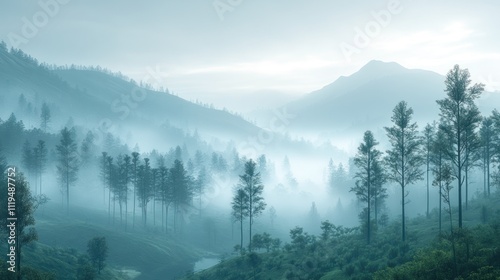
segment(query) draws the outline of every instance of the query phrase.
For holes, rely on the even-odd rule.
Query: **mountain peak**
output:
[[[359,70],[354,74],[350,76],[362,73],[372,76],[389,75],[400,73],[403,71],[407,70],[406,68],[395,62],[385,62],[378,60],[371,60]]]

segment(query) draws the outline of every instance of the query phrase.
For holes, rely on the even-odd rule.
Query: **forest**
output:
[[[87,124],[85,113],[68,114],[66,105],[48,97],[45,92],[66,91],[79,97],[86,96],[88,90],[72,83],[88,73],[134,88],[138,84],[108,70],[80,67],[48,67],[17,49],[8,50],[3,43],[0,49],[0,63],[7,65],[10,60],[40,79],[37,94],[18,87],[13,77],[0,78],[1,102],[0,136],[1,201],[0,215],[1,241],[16,235],[15,250],[6,241],[1,243],[0,279],[424,279],[498,279],[500,274],[500,114],[496,109],[486,113],[476,105],[484,93],[484,84],[472,83],[469,71],[456,65],[444,77],[442,94],[432,101],[440,116],[427,123],[418,123],[411,103],[395,99],[390,117],[381,126],[358,132],[356,153],[343,158],[332,146],[315,147],[311,141],[276,132],[274,142],[266,152],[249,154],[243,151],[236,136],[213,138],[212,134],[172,122],[154,123],[139,112],[109,129]],[[244,122],[252,132],[253,124],[224,110],[197,105],[193,109],[223,117],[218,121]],[[89,95],[78,102],[89,115],[99,99]],[[8,228],[11,209],[16,209],[17,225],[15,233]],[[170,93],[165,89],[149,94],[159,98]],[[9,264],[9,251],[16,252],[15,262]],[[290,155],[274,149],[281,145]],[[154,91],[153,86],[145,86],[145,90]]]

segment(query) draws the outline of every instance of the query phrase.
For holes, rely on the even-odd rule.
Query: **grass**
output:
[[[107,266],[98,279],[170,279],[185,275],[187,271],[191,270],[195,261],[205,253],[183,241],[163,234],[154,234],[144,230],[131,230],[131,226],[127,232],[118,227],[114,227],[107,224],[107,213],[101,211],[72,206],[70,217],[66,215],[57,204],[50,203],[43,206],[43,210],[36,217],[36,222],[35,226],[39,237],[38,242],[27,245],[23,251],[23,264],[44,271],[54,273],[58,279],[76,279],[76,272],[79,255],[86,254],[88,240],[99,235],[106,237],[108,248]]]

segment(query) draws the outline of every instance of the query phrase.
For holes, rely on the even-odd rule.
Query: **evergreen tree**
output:
[[[42,175],[45,170],[46,167],[47,157],[48,152],[44,141],[43,140],[39,140],[37,146],[34,148],[33,153],[35,160],[35,171],[37,178],[38,176],[39,190],[39,194],[42,194]],[[35,188],[36,190],[36,185]]]
[[[76,183],[79,166],[78,168],[77,146],[75,141],[70,130],[66,127],[61,130],[61,135],[60,144],[56,146],[58,157],[58,163],[57,168],[60,182],[62,187],[65,188],[66,194],[67,212],[69,213],[70,186]]]
[[[430,217],[429,212],[429,199],[430,201],[429,182],[430,167],[431,159],[432,147],[435,135],[435,123],[432,124],[434,125],[427,124],[424,129],[423,134],[423,146],[425,155],[426,173],[426,198],[427,202],[426,207],[427,205],[426,212],[426,217],[428,218]]]
[[[45,133],[49,127],[49,123],[51,122],[51,112],[49,107],[45,101],[42,105],[40,118],[41,122],[41,128]]]
[[[105,265],[105,261],[108,255],[108,246],[105,237],[95,237],[90,240],[89,241],[87,245],[87,252],[94,266],[97,270],[99,274],[100,274]]]
[[[241,188],[236,189],[236,193],[233,198],[232,205],[232,216],[233,216],[235,220],[240,222],[240,245],[239,249],[241,254],[243,251],[243,225],[244,219],[248,217],[249,213],[248,211],[249,209],[248,205],[249,201],[247,193]]]
[[[252,237],[252,226],[255,218],[259,216],[262,213],[266,206],[266,204],[262,195],[264,187],[261,182],[260,173],[256,169],[256,163],[252,160],[250,160],[245,163],[245,169],[244,174],[240,175],[240,183],[239,188],[243,190],[248,198],[248,206],[249,228],[249,236]],[[250,238],[249,247],[250,252],[252,248]]]
[[[91,161],[94,156],[95,148],[95,138],[94,134],[90,131],[88,131],[80,146],[81,164],[83,166],[87,166]]]
[[[138,183],[138,179],[139,175],[138,173],[138,169],[140,165],[139,153],[137,152],[133,152],[132,155],[132,163],[131,176],[131,180],[133,184],[133,228],[135,227],[136,207],[136,198]]]
[[[432,171],[435,178],[444,178],[443,173],[444,167],[447,162],[447,149],[449,149],[448,144],[448,139],[446,139],[446,134],[440,129],[439,129],[433,142],[432,148],[431,161],[433,165]],[[439,204],[438,208],[439,222],[439,231],[441,234],[442,226],[442,203],[443,189],[442,180],[434,180],[433,185],[438,187],[439,193]]]
[[[481,125],[480,132],[480,137],[482,149],[482,157],[484,180],[484,184],[483,193],[485,197],[490,195],[490,177],[491,179],[490,170],[492,161],[494,158],[496,153],[495,144],[495,138],[493,122],[493,116],[483,118]]]
[[[375,148],[378,144],[371,131],[366,131],[364,134],[363,141],[358,148],[358,151],[354,159],[354,163],[358,170],[355,175],[356,185],[349,190],[355,193],[360,201],[367,203],[366,212],[367,243],[369,244],[371,240],[371,226],[372,222],[371,218],[372,206],[372,202],[374,198],[375,186],[383,181],[384,174],[381,171],[380,164],[381,166],[381,152]]]
[[[170,177],[169,170],[165,165],[165,161],[160,161],[158,169],[158,179],[157,198],[161,200],[162,204],[162,223],[165,222],[165,231],[168,232],[168,210],[173,200],[173,197],[171,185],[169,181]],[[163,213],[165,213],[165,216],[163,216]]]
[[[152,197],[153,191],[152,169],[149,162],[149,158],[144,158],[144,163],[138,167],[138,179],[137,192],[137,196],[140,202],[139,206],[142,208],[142,219],[145,227],[147,223],[147,206]]]
[[[170,170],[169,175],[170,173],[169,183],[172,189],[172,193],[174,212],[174,232],[177,232],[178,219],[179,214],[181,213],[181,209],[190,205],[191,205],[192,195],[192,183],[181,161],[175,159],[173,167]]]
[[[465,156],[467,143],[467,131],[474,130],[479,123],[480,119],[475,114],[480,114],[476,106],[474,100],[480,96],[484,89],[483,84],[476,84],[471,87],[470,72],[466,69],[462,69],[457,65],[447,73],[445,82],[447,95],[445,99],[436,101],[440,107],[440,112],[441,122],[440,127],[448,134],[449,144],[452,148],[448,150],[448,156],[456,170],[455,176],[458,182],[458,209],[459,219],[458,217],[459,228],[462,228],[462,188],[464,181],[464,169],[468,158]]]
[[[388,180],[399,184],[401,188],[402,222],[402,237],[403,243],[406,239],[405,208],[405,198],[408,194],[406,187],[411,184],[423,179],[423,172],[420,167],[423,165],[424,161],[420,148],[421,144],[421,140],[418,136],[417,123],[411,123],[412,120],[413,110],[407,106],[406,101],[402,101],[396,105],[393,111],[392,122],[395,124],[391,127],[385,127],[392,149],[387,151],[387,155],[385,159],[386,164],[389,170],[388,175]]]

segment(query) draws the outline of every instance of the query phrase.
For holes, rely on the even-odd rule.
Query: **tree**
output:
[[[23,145],[22,150],[22,163],[28,174],[29,179],[33,182],[33,175],[35,167],[35,157],[33,153],[33,150],[29,141],[27,140],[26,140]]]
[[[411,123],[412,120],[413,110],[407,106],[406,101],[402,101],[396,105],[393,111],[392,122],[395,124],[391,127],[385,127],[392,149],[386,152],[385,163],[389,170],[388,176],[388,180],[399,184],[401,188],[402,199],[401,203],[402,207],[402,237],[403,243],[406,239],[405,216],[405,198],[408,194],[408,192],[405,193],[405,188],[409,185],[423,179],[423,172],[420,168],[425,161],[420,151],[421,140],[418,136],[417,123]]]
[[[371,238],[371,219],[372,203],[374,192],[374,188],[378,181],[382,181],[383,174],[380,167],[381,163],[381,152],[375,148],[378,144],[371,131],[367,131],[364,133],[363,142],[358,146],[358,151],[354,159],[354,163],[358,170],[355,175],[356,182],[354,187],[349,190],[355,193],[358,199],[362,202],[367,203],[367,215],[366,219],[367,233],[367,242],[369,245]],[[378,172],[373,171],[375,168],[379,168]]]
[[[480,159],[480,155],[479,151],[481,146],[481,142],[478,133],[476,129],[481,121],[481,117],[479,111],[477,107],[467,111],[465,118],[464,137],[464,156],[465,160],[464,165],[464,169],[465,177],[464,175],[465,191],[465,206],[468,210],[468,200],[469,172],[472,168],[477,166],[477,163]]]
[[[77,146],[75,141],[70,130],[66,127],[61,130],[61,135],[60,144],[56,146],[56,148],[58,155],[58,163],[57,168],[60,182],[61,186],[65,187],[66,195],[67,209],[68,214],[69,212],[69,199],[70,195],[69,190],[71,185],[75,183],[77,179],[78,168]]]
[[[144,158],[144,163],[138,167],[138,179],[137,192],[137,196],[140,202],[139,206],[142,208],[142,217],[144,226],[146,226],[147,220],[147,205],[151,199],[153,192],[152,188],[153,184],[152,177],[152,169],[149,162],[149,158]]]
[[[17,275],[17,279],[22,279],[21,267],[22,259],[22,247],[38,239],[37,233],[34,227],[35,222],[34,213],[38,206],[35,199],[32,195],[28,183],[23,174],[17,171],[15,167],[10,167],[0,175],[2,182],[0,185],[0,199],[2,207],[0,209],[0,231],[5,231],[9,237],[7,241],[9,247],[14,248],[15,258],[14,264]],[[13,236],[10,232],[12,223],[14,223],[16,232]],[[12,201],[11,197],[15,198],[14,207],[11,207]],[[17,218],[14,222],[9,218]],[[2,172],[4,166],[0,161],[0,165],[2,165]],[[15,187],[13,193],[11,187]]]
[[[462,69],[457,65],[447,73],[445,83],[446,87],[445,91],[447,95],[444,99],[436,101],[440,107],[441,128],[448,134],[449,144],[452,148],[448,150],[448,156],[456,170],[455,176],[458,182],[458,192],[459,228],[462,228],[462,187],[465,179],[463,173],[467,160],[465,153],[467,137],[466,136],[467,130],[474,130],[480,120],[473,114],[480,114],[476,106],[474,100],[480,96],[484,89],[484,85],[480,84],[475,84],[471,87],[470,72],[466,69]]]
[[[172,193],[174,212],[174,232],[178,231],[177,230],[177,224],[178,214],[180,213],[181,207],[185,207],[191,204],[192,196],[193,195],[192,188],[191,180],[187,174],[181,161],[176,159],[169,173],[170,173],[169,183],[172,189]]]
[[[119,189],[121,190],[120,195],[120,203],[125,203],[125,230],[127,230],[128,222],[128,204],[129,182],[130,184],[132,178],[131,175],[132,166],[131,162],[131,158],[129,155],[125,155],[121,164],[120,165],[120,177],[122,181],[121,182],[122,187]],[[121,204],[120,207],[121,208]],[[121,209],[120,210],[121,213]]]
[[[90,162],[94,156],[95,144],[94,145],[95,138],[94,134],[90,131],[88,131],[80,146],[81,160],[82,166],[87,166]]]
[[[138,182],[138,168],[140,164],[139,153],[137,152],[133,152],[132,155],[132,161],[131,180],[132,182],[134,187],[133,188],[133,229],[135,226],[135,220],[136,214],[135,216],[136,210],[136,197]]]
[[[37,146],[34,148],[33,153],[35,161],[35,173],[38,178],[39,188],[39,194],[42,194],[42,175],[45,170],[45,166],[47,161],[47,156],[48,152],[44,141],[43,140],[39,140]],[[35,188],[36,190],[36,185]]]
[[[432,171],[435,178],[444,178],[443,173],[444,167],[447,162],[446,158],[448,146],[448,140],[446,139],[446,135],[440,128],[436,134],[435,138],[433,142],[432,147],[431,161],[433,165]],[[438,187],[439,193],[439,231],[441,234],[442,224],[442,199],[443,191],[442,180],[435,180],[433,181],[433,185]]]
[[[98,274],[100,274],[105,265],[105,261],[108,255],[108,248],[107,244],[106,239],[105,237],[95,237],[90,240],[89,241],[87,245],[87,252],[89,256],[91,261],[98,272]]]
[[[441,198],[445,203],[448,206],[447,211],[449,215],[450,228],[450,232],[452,240],[452,248],[455,270],[456,272],[457,268],[456,252],[455,245],[452,219],[452,215],[451,198],[450,193],[453,187],[452,188],[451,184],[454,179],[452,173],[452,168],[448,162],[442,168],[441,172],[435,179],[435,185],[441,185],[440,195],[441,193]]]
[[[165,221],[165,227],[167,233],[168,231],[168,210],[172,201],[172,189],[169,183],[169,169],[165,165],[164,159],[159,162],[158,173],[158,179],[157,198],[162,201],[162,228],[163,226],[163,221]],[[163,216],[165,212],[165,217]]]
[[[249,201],[248,197],[246,193],[242,188],[238,188],[234,197],[233,196],[232,207],[232,215],[235,219],[235,220],[240,222],[240,245],[239,249],[241,254],[243,251],[243,223],[245,218],[248,217],[248,205]]]
[[[40,118],[41,122],[41,127],[44,132],[46,132],[49,127],[49,123],[51,122],[51,114],[50,109],[46,102],[45,101],[42,105]]]
[[[427,202],[426,207],[427,205],[426,212],[426,217],[428,218],[430,217],[429,212],[429,201],[430,197],[429,192],[429,180],[430,168],[431,158],[432,148],[435,132],[435,123],[432,124],[434,125],[427,124],[424,129],[423,134],[423,138],[424,144],[423,146],[425,154],[426,174],[426,189],[427,193],[426,198]]]
[[[500,113],[495,109],[490,117],[485,117],[481,123],[480,134],[481,145],[483,150],[483,156],[482,160],[483,164],[484,182],[484,196],[490,196],[491,192],[490,188],[491,182],[491,165],[494,160],[496,156],[500,154]]]
[[[262,195],[264,186],[261,183],[260,173],[256,171],[256,163],[252,160],[248,160],[245,164],[244,174],[240,175],[240,188],[245,192],[248,197],[248,206],[249,228],[249,236],[252,237],[252,226],[255,218],[261,214],[265,208],[266,204]],[[250,238],[249,247],[249,251],[252,251],[251,240]]]

